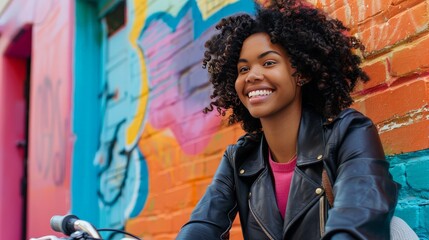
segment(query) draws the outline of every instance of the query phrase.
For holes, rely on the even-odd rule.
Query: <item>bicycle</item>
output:
[[[30,238],[30,240],[102,240],[100,232],[104,231],[108,231],[115,232],[127,235],[133,238],[123,238],[120,240],[132,240],[136,239],[138,240],[142,240],[142,239],[130,233],[120,230],[107,228],[103,228],[97,229],[90,223],[86,221],[80,219],[74,215],[66,215],[62,216],[56,215],[51,218],[50,223],[51,229],[57,232],[60,232],[64,234],[69,237],[58,237],[53,235],[49,235],[38,238]]]

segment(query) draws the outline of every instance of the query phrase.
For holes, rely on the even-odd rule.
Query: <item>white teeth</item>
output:
[[[252,91],[248,93],[248,97],[250,98],[258,96],[266,96],[271,94],[273,92],[270,90],[255,90],[257,91]]]

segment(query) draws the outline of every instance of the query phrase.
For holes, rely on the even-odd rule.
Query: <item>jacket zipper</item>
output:
[[[320,234],[322,238],[324,236],[325,226],[325,205],[324,196],[321,196],[319,200],[319,212],[320,230]]]
[[[237,204],[234,205],[234,206],[228,213],[229,227],[221,234],[221,238],[220,238],[221,240],[226,238],[224,238],[224,237],[226,233],[228,233],[232,226],[232,221],[230,217],[231,212],[233,212],[237,206]]]
[[[268,232],[264,227],[256,216],[253,211],[250,203],[250,198],[248,201],[249,208],[251,213],[257,222],[258,224],[266,235],[267,235],[270,240],[275,240]]]

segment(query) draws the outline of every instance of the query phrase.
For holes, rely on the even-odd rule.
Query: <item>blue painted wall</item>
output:
[[[99,218],[98,197],[97,192],[99,181],[99,177],[97,173],[97,169],[93,162],[95,154],[99,144],[101,115],[100,113],[101,73],[101,24],[98,18],[98,12],[97,5],[89,1],[81,0],[77,0],[75,7],[76,20],[75,31],[74,54],[74,84],[73,88],[74,92],[73,105],[73,131],[76,137],[72,163],[71,202],[71,212],[81,218],[96,224],[99,222]]]
[[[423,150],[423,151],[387,156],[391,164],[391,172],[394,178],[401,186],[398,204],[395,214],[403,219],[414,229],[421,239],[429,239],[429,150]]]

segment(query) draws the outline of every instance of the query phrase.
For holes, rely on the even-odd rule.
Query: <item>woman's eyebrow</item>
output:
[[[257,58],[260,59],[270,54],[275,54],[281,56],[281,54],[276,51],[272,50],[268,50],[270,51],[267,51],[263,53],[260,54],[260,56],[259,54]],[[241,58],[237,61],[240,63],[241,62],[248,62],[248,60],[246,59]]]
[[[258,59],[262,58],[272,53],[280,56],[282,55],[276,51],[272,50],[268,51],[267,51],[263,53],[258,56]]]

